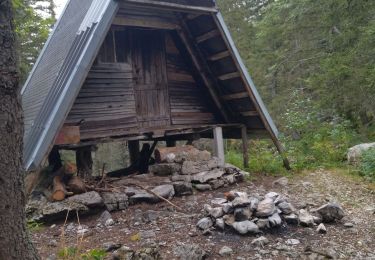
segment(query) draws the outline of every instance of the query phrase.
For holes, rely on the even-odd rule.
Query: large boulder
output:
[[[254,222],[247,220],[246,221],[236,222],[233,223],[232,226],[237,232],[243,235],[249,233],[250,233],[254,234],[259,233],[259,229],[257,225]]]
[[[52,221],[60,219],[64,219],[67,215],[69,213],[73,215],[77,212],[81,215],[86,214],[89,212],[89,208],[86,206],[80,203],[74,202],[68,202],[66,199],[65,201],[57,202],[50,202],[44,205],[45,206],[41,209],[39,218],[35,218],[35,220],[46,221]]]
[[[333,221],[342,219],[344,216],[345,215],[343,210],[340,205],[339,205],[335,203],[329,203],[322,206],[315,210],[313,211],[316,212],[322,217],[322,221],[325,222],[333,222]]]
[[[347,159],[350,164],[355,164],[359,162],[362,156],[363,152],[364,152],[370,149],[375,149],[375,142],[373,143],[367,143],[359,144],[350,148],[348,151],[347,155]]]
[[[210,171],[211,169],[218,168],[219,164],[219,159],[215,157],[207,161],[202,160],[190,161],[184,161],[182,165],[181,174],[186,175],[199,173],[205,171]]]

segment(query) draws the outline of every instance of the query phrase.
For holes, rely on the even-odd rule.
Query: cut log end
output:
[[[67,193],[66,189],[61,176],[55,176],[53,180],[53,185],[52,200],[56,201],[60,201],[64,200]]]

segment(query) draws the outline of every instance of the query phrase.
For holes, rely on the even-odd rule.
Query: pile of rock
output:
[[[284,197],[274,192],[270,192],[263,196],[255,195],[251,196],[245,192],[231,191],[225,194],[225,198],[215,199],[211,201],[211,205],[205,203],[204,207],[205,217],[199,220],[197,224],[198,228],[206,232],[214,227],[220,230],[230,228],[243,235],[248,234],[255,234],[259,233],[263,230],[280,226],[284,224],[289,224],[305,226],[312,226],[320,224],[323,222],[330,222],[341,219],[345,216],[342,208],[338,205],[333,203],[329,203],[318,208],[309,211],[304,209],[297,211],[293,205]],[[321,229],[326,227],[319,226]]]
[[[177,152],[172,149],[170,153],[167,149],[163,156],[159,156],[159,160],[160,162],[150,166],[149,171],[157,176],[169,176],[175,190],[177,196],[188,195],[193,193],[193,188],[199,191],[213,190],[243,181],[244,177],[247,173],[232,165],[228,164],[222,166],[219,159],[211,156],[211,154],[207,151],[202,151],[187,145],[185,150],[183,149]]]

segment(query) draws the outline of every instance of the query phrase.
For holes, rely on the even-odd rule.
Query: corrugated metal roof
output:
[[[66,9],[52,35],[39,61],[24,88],[22,99],[25,112],[25,134],[24,157],[26,169],[31,169],[39,165],[47,153],[56,133],[61,126],[83,82],[118,8],[117,3],[111,0],[71,0],[68,4]]]

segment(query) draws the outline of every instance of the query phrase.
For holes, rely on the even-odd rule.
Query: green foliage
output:
[[[375,182],[375,150],[374,148],[368,150],[363,153],[360,164],[360,172],[365,178]]]
[[[27,225],[26,225],[28,230],[31,232],[35,232],[39,231],[43,229],[43,223],[35,221],[36,220],[29,220],[28,222],[27,220]]]
[[[41,9],[37,3],[43,1],[21,0],[12,0],[14,11],[14,16],[15,31],[17,35],[18,45],[19,62],[21,81],[22,82],[26,79],[28,73],[35,62],[48,36],[51,27],[55,20],[53,9],[54,5],[52,0],[46,1],[50,3],[50,10],[48,13],[48,9],[40,13]]]
[[[63,247],[58,253],[58,255],[59,259],[68,260],[104,260],[107,254],[104,250],[100,249],[93,249],[85,253],[81,253],[79,249],[76,247]]]

